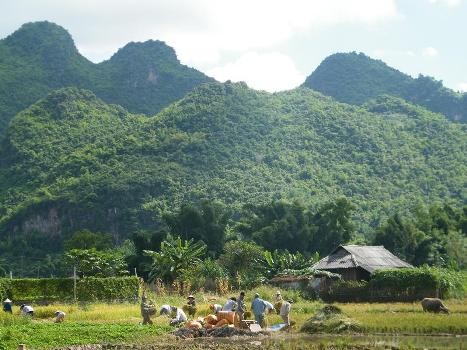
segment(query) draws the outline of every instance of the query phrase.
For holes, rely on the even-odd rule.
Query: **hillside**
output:
[[[447,200],[459,204],[466,199],[467,147],[466,125],[449,122],[442,116],[392,97],[375,100],[365,108],[343,104],[305,88],[273,94],[251,90],[245,84],[214,83],[201,86],[154,117],[132,115],[123,108],[106,104],[90,92],[71,88],[56,91],[17,115],[12,121],[1,146],[0,161],[0,250],[6,254],[35,255],[60,250],[63,239],[82,227],[97,232],[111,232],[116,243],[139,229],[152,230],[158,227],[162,213],[202,198],[218,199],[238,210],[245,204],[266,203],[273,199],[299,199],[314,205],[345,196],[357,206],[355,221],[360,232],[370,234],[379,221],[390,214],[423,203]]]
[[[49,22],[26,23],[7,38],[0,40],[0,135],[14,115],[46,95],[50,91],[61,87],[74,86],[91,90],[108,103],[120,104],[132,112],[153,115],[166,106],[182,97],[197,85],[214,80],[196,70],[180,64],[173,49],[160,41],[149,41],[142,43],[130,43],[121,49],[108,60],[98,64],[94,64],[85,58],[78,52],[70,35],[64,28]]]
[[[467,94],[462,95],[444,87],[442,83],[426,76],[421,75],[415,79],[395,69],[388,66],[380,60],[375,60],[361,53],[337,53],[326,58],[306,80],[303,85],[332,97],[341,102],[360,105],[382,94],[386,94],[402,98],[408,101],[425,107],[433,112],[442,113],[452,120],[467,123]]]

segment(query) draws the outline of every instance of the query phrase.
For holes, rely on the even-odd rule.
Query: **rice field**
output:
[[[0,313],[0,350],[16,349],[19,343],[27,344],[28,349],[50,349],[73,344],[127,343],[144,342],[157,343],[162,335],[166,341],[166,334],[172,330],[168,325],[168,317],[153,317],[154,324],[150,326],[141,326],[140,304],[113,304],[94,303],[90,304],[58,304],[46,306],[35,306],[35,316],[33,320],[26,319],[20,316],[18,306],[14,307],[13,315]],[[358,321],[366,334],[425,334],[436,335],[444,334],[467,335],[467,299],[456,300],[452,299],[444,302],[451,311],[449,315],[424,313],[419,303],[335,303],[346,315]],[[320,302],[304,300],[296,291],[281,291],[285,298],[293,300],[291,319],[297,322],[292,333],[298,333],[302,324],[324,305]],[[197,293],[198,315],[203,316],[209,314],[209,304],[214,303],[223,304],[228,298],[237,294],[219,296],[201,293]],[[165,304],[182,306],[185,302],[185,298],[178,295],[149,295],[150,299],[158,306]],[[249,302],[257,291],[263,298],[273,302],[276,290],[268,287],[262,287],[246,293]],[[55,310],[63,310],[68,316],[63,324],[52,323]],[[267,316],[268,325],[282,322],[278,315],[272,314]]]

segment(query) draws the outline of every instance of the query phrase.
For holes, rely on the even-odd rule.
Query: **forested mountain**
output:
[[[383,61],[373,59],[361,53],[337,53],[326,58],[306,80],[303,85],[332,97],[341,102],[360,105],[382,94],[386,94],[402,98],[408,101],[425,107],[434,112],[442,113],[452,120],[467,123],[467,94],[459,94],[443,86],[442,82],[427,76],[420,75],[415,79],[397,70],[386,65]]]
[[[213,80],[199,71],[180,64],[173,49],[160,41],[149,41],[142,43],[130,43],[121,49],[108,60],[98,64],[92,63],[78,52],[70,35],[64,28],[49,22],[26,23],[11,35],[0,41],[0,135],[14,115],[46,95],[50,91],[62,87],[73,86],[90,89],[106,102],[120,104],[132,112],[153,115],[166,106],[182,97],[195,86]]]
[[[454,204],[461,204],[467,197],[465,182],[467,170],[467,125],[452,123],[442,116],[393,97],[380,98],[362,107],[343,104],[306,88],[271,94],[250,89],[243,83],[203,84],[153,117],[131,114],[121,107],[104,103],[91,92],[72,88],[58,90],[21,112],[12,120],[1,145],[0,158],[0,251],[13,255],[20,254],[31,257],[62,249],[62,242],[77,230],[88,229],[94,232],[110,232],[117,243],[136,230],[153,230],[158,227],[163,213],[172,212],[183,204],[205,199],[216,199],[238,210],[246,204],[261,204],[280,199],[297,200],[318,205],[342,197],[348,198],[356,207],[354,220],[360,233],[369,234],[379,221],[395,212],[401,212],[421,203],[449,200]]]

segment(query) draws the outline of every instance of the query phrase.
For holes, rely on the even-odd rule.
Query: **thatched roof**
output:
[[[380,269],[397,268],[411,268],[413,266],[405,262],[394,255],[382,246],[372,246],[342,245],[335,249],[331,254],[317,262],[313,267],[314,269],[327,270],[354,268],[360,267],[371,273],[376,270]]]

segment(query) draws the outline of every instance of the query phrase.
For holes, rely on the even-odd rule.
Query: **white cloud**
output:
[[[459,91],[466,92],[467,92],[467,82],[461,82],[459,83],[458,83],[457,87]]]
[[[463,0],[429,0],[430,3],[435,4],[441,4],[451,8],[456,7],[462,4]]]
[[[241,64],[247,69],[254,65],[253,58],[247,52],[277,51],[279,45],[285,44],[288,40],[324,27],[346,24],[374,24],[395,20],[400,18],[395,0],[238,0],[234,1],[220,0],[137,0],[33,0],[16,0],[14,1],[0,1],[0,12],[3,16],[0,25],[0,35],[5,36],[25,22],[44,20],[52,21],[65,27],[72,35],[81,53],[94,62],[98,62],[108,58],[119,48],[131,41],[144,41],[150,39],[164,40],[176,50],[178,56],[183,63],[204,71],[208,71],[222,62],[240,57],[232,65],[231,72],[235,71],[244,78],[248,74],[237,72]],[[290,81],[297,81],[298,74],[290,60],[269,55],[263,58],[273,58],[276,64],[282,64],[293,76],[281,78],[287,79],[290,83],[270,81],[271,86],[267,87],[264,83],[267,78],[281,73],[274,70],[267,74],[265,69],[275,65],[267,63],[257,64],[259,71],[248,71],[260,80],[255,84],[252,78],[246,80],[253,86],[273,90],[291,87]],[[217,68],[217,72],[226,71],[228,64]]]
[[[114,51],[129,41],[146,40],[151,38],[165,40],[178,51],[183,61],[190,63],[202,63],[215,61],[223,51],[244,52],[251,49],[268,48],[283,42],[295,35],[315,27],[345,23],[374,23],[391,20],[399,17],[395,0],[329,0],[325,1],[309,0],[238,0],[234,1],[204,0],[174,0],[168,1],[138,0],[137,3],[131,0],[34,0],[16,0],[0,4],[0,10],[7,21],[12,17],[21,23],[34,20],[48,19],[65,26],[74,36],[79,47],[95,61],[109,57],[109,51]],[[5,16],[9,13],[15,16]]]
[[[438,56],[439,53],[438,50],[432,47],[427,47],[422,49],[422,56],[429,57],[433,57]]]
[[[208,74],[221,81],[229,80],[236,81],[245,81],[250,87],[261,90],[265,90],[272,92],[290,89],[298,86],[305,80],[306,76],[298,71],[292,59],[288,56],[278,52],[264,53],[248,52],[235,61],[226,64],[222,66],[211,69]]]

